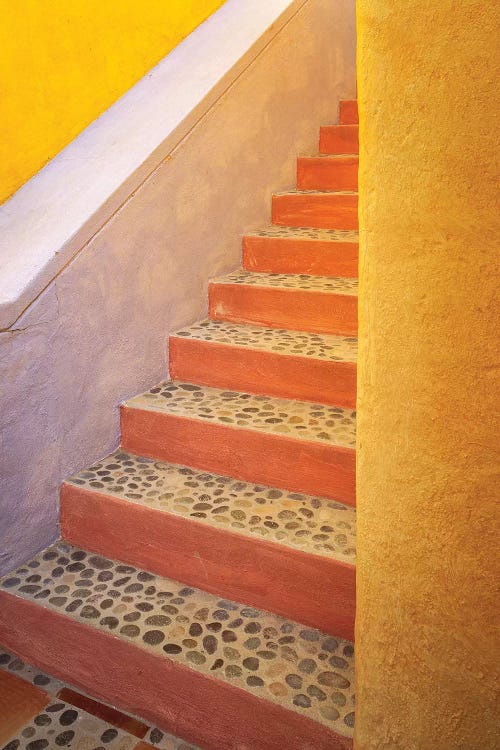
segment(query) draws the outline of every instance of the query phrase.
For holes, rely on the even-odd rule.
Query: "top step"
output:
[[[357,100],[340,100],[340,114],[339,123],[342,125],[355,125],[359,124],[358,109],[358,105]]]

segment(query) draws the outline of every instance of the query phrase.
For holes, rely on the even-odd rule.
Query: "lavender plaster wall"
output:
[[[9,570],[58,537],[58,491],[62,479],[112,451],[119,443],[119,402],[168,376],[167,343],[169,332],[207,315],[207,280],[240,264],[241,233],[269,222],[271,191],[295,185],[295,156],[317,150],[318,125],[335,121],[338,98],[355,96],[355,0],[309,0],[237,79],[183,140],[15,324],[15,328],[0,333],[0,452],[0,573]]]

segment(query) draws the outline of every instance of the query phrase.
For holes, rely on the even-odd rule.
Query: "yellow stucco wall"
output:
[[[200,23],[222,4],[223,0],[151,0],[144,2],[133,0],[0,0],[0,94],[1,116],[0,161],[0,203],[7,198],[138,80]]]
[[[500,13],[498,0],[358,0],[358,70],[360,113],[360,224],[361,228],[358,483],[357,750],[492,750],[500,745],[494,710],[497,682],[498,645],[494,633],[500,619],[497,591],[499,576],[494,499],[499,496],[498,460],[493,453],[498,436],[496,355],[499,328],[494,302],[498,286],[498,90],[499,72],[498,31]]]

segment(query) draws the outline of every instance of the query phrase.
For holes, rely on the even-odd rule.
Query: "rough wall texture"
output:
[[[497,691],[495,629],[500,619],[495,588],[499,579],[494,500],[498,492],[498,464],[494,454],[496,412],[495,319],[497,224],[495,204],[498,174],[497,125],[498,56],[496,37],[500,15],[498,0],[406,0],[358,0],[358,81],[361,118],[361,257],[358,461],[357,750],[492,750],[500,745],[494,710]]]
[[[316,150],[319,123],[335,121],[338,97],[355,94],[355,33],[354,0],[309,0],[190,133],[172,155],[165,160],[16,324],[16,329],[0,334],[0,459],[0,571],[5,571],[19,564],[58,536],[58,491],[61,480],[106,454],[118,445],[118,403],[167,376],[167,345],[168,333],[206,315],[208,278],[239,266],[242,232],[269,222],[272,190],[294,185],[297,153]]]
[[[49,4],[38,0],[4,0],[1,4],[0,45],[0,75],[2,95],[2,137],[0,141],[0,203],[6,199],[150,69],[188,34],[220,6],[224,0],[149,0],[145,3],[134,0],[74,0],[51,0]]]

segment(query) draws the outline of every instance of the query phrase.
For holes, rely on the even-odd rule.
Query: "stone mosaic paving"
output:
[[[333,293],[356,296],[358,288],[358,280],[354,278],[346,278],[323,276],[314,276],[303,274],[284,274],[251,272],[240,269],[230,273],[225,276],[214,279],[212,283],[233,284],[240,284],[264,287],[275,287],[305,291]]]
[[[160,411],[188,418],[209,421],[235,427],[282,435],[293,438],[321,442],[355,449],[355,411],[303,401],[296,401],[224,390],[174,381],[164,381],[144,394],[134,397],[125,403],[129,407]]]
[[[221,599],[209,594],[59,542],[38,555],[33,560],[1,580],[1,587],[11,594],[25,598],[76,620],[105,631],[145,649],[225,681],[328,726],[341,734],[351,736],[354,722],[354,681],[353,646],[349,641],[329,636],[274,615]]]
[[[308,552],[337,558],[355,564],[355,509],[334,501],[298,493],[289,492],[141,457],[119,450],[67,481],[93,491],[128,499],[132,502],[252,536],[279,543]]]
[[[104,746],[110,750],[133,750],[138,744],[137,738],[108,724],[101,720],[83,711],[63,702],[56,700],[47,705],[43,710],[12,739],[1,750],[49,750],[60,747],[66,747],[75,750],[104,750]]]
[[[65,709],[49,712],[49,718],[54,720],[49,723],[44,715],[47,709],[18,733],[2,750],[38,750],[34,747],[27,747],[27,743],[47,739],[53,744],[44,747],[59,746],[56,739],[57,735],[56,729],[64,710],[71,710],[74,718],[75,712],[79,716],[69,723],[63,724],[63,731],[67,730],[70,724],[76,735],[70,742],[62,746],[71,747],[75,750],[92,750],[96,747],[102,748],[102,733],[107,730],[114,730],[113,725],[101,720],[74,706],[67,704]],[[60,691],[71,686],[22,661],[22,660],[0,648],[0,669],[11,672],[18,677],[43,689],[51,698],[50,705],[63,704],[62,700],[56,700]],[[148,726],[142,741],[148,742],[160,750],[200,750],[196,747],[154,726]],[[114,745],[109,743],[115,732],[109,732],[106,747],[125,749],[137,745],[139,739],[120,729]],[[37,732],[45,728],[52,733],[45,736]],[[124,745],[117,744],[119,738],[123,739]],[[130,738],[133,744],[127,744]],[[92,742],[95,738],[100,742]],[[38,747],[43,748],[43,742]],[[15,743],[16,738],[20,745]]]
[[[315,240],[325,242],[346,242],[359,243],[359,233],[355,230],[347,230],[301,227],[291,227],[276,225],[270,225],[264,228],[252,231],[246,233],[246,236],[251,236],[279,238],[294,240]]]
[[[232,346],[246,347],[257,350],[324,360],[329,361],[339,361],[356,362],[357,356],[357,338],[260,327],[249,325],[241,325],[223,321],[205,320],[175,333],[176,337],[188,338]]]

